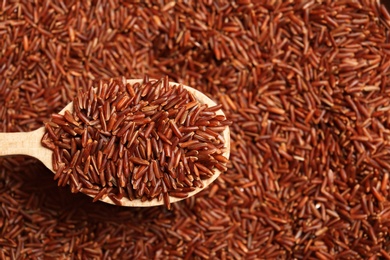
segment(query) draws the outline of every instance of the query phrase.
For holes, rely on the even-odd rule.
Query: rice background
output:
[[[47,1],[1,1],[0,6],[0,132],[28,131],[41,127],[53,112],[57,112],[73,98],[78,88],[84,88],[93,79],[121,76],[139,78],[146,74],[157,78],[167,74],[172,80],[197,88],[222,104],[228,119],[233,120],[231,161],[228,172],[219,178],[210,188],[190,199],[174,204],[172,212],[162,208],[124,208],[98,203],[83,194],[71,194],[69,188],[58,188],[52,174],[34,159],[19,157],[0,159],[0,259],[307,259],[390,259],[389,146],[390,135],[389,60],[390,51],[389,36],[390,16],[378,1],[251,1],[247,0],[225,1]]]

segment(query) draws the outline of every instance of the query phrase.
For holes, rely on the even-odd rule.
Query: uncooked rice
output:
[[[170,209],[170,197],[186,198],[191,191],[204,187],[202,181],[213,176],[215,170],[225,173],[228,160],[224,155],[227,148],[223,133],[230,123],[223,115],[217,115],[216,111],[221,107],[216,105],[210,107],[199,102],[196,97],[181,85],[170,85],[168,77],[155,80],[143,81],[131,84],[123,77],[96,81],[84,91],[80,90],[74,99],[72,105],[72,113],[67,110],[62,114],[53,114],[53,119],[45,124],[46,132],[42,138],[42,145],[56,152],[53,157],[54,180],[58,180],[59,187],[69,184],[72,192],[83,192],[94,197],[93,202],[108,196],[116,205],[124,205],[121,201],[124,198],[131,200],[138,199],[142,201],[163,200],[166,207]],[[188,137],[183,137],[182,128],[194,128],[187,133]],[[220,131],[214,131],[216,126]],[[152,141],[155,147],[152,151]]]
[[[389,91],[390,39],[390,14],[378,0],[331,0],[273,1],[258,0],[150,1],[21,1],[0,2],[0,132],[29,131],[40,127],[77,95],[78,89],[86,90],[93,80],[117,77],[140,78],[147,73],[152,79],[168,75],[171,81],[195,87],[215,100],[231,122],[231,154],[226,171],[208,188],[195,196],[173,204],[171,212],[161,207],[143,208],[124,208],[97,202],[82,194],[72,194],[69,187],[58,187],[52,173],[34,159],[21,157],[0,158],[0,259],[302,259],[390,259],[390,187],[389,183],[390,159],[390,95]],[[73,173],[68,176],[60,182],[73,181]],[[80,179],[91,192],[88,182]],[[102,113],[110,113],[104,107]]]

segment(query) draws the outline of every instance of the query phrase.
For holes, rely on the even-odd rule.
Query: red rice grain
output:
[[[86,90],[93,80],[123,75],[127,78],[139,78],[148,73],[152,79],[167,75],[174,81],[193,86],[219,102],[231,123],[231,153],[228,169],[210,188],[195,196],[173,205],[171,212],[161,208],[123,208],[101,203],[91,203],[89,198],[81,194],[72,194],[69,187],[58,187],[51,172],[30,158],[14,157],[0,158],[0,259],[170,259],[316,259],[320,258],[357,259],[390,259],[389,147],[390,111],[389,82],[390,28],[389,1],[360,0],[330,1],[251,1],[247,0],[227,1],[65,1],[41,1],[0,1],[0,132],[19,132],[37,129],[76,96],[78,92]],[[80,158],[86,158],[85,176],[78,181],[84,183],[83,192],[96,195],[97,188],[89,185],[96,178],[91,159],[84,157],[104,144],[86,139]],[[123,100],[112,106],[97,110],[107,121],[114,114],[118,118],[127,100]],[[188,142],[201,127],[185,127],[179,127],[181,134],[180,143]],[[162,142],[151,143],[161,153],[160,164],[169,161]],[[57,148],[52,156],[69,164],[72,153],[62,153]],[[185,124],[191,108],[174,117],[176,124]],[[128,176],[134,169],[134,165],[123,164],[123,175]],[[51,127],[63,126],[67,122],[59,117]],[[134,199],[132,184],[122,188]],[[161,174],[159,190],[149,192],[162,195],[163,178]],[[79,100],[79,107],[88,107],[87,100]],[[102,86],[101,96],[107,96],[107,87]],[[162,105],[165,99],[155,100],[155,105]],[[134,135],[120,137],[124,143]],[[108,125],[102,121],[102,130],[107,131]],[[81,116],[80,121],[87,123],[88,118]],[[113,177],[106,171],[106,181]],[[194,150],[187,163],[197,154]],[[91,124],[98,124],[92,116]],[[125,152],[122,160],[129,160]]]
[[[109,80],[101,80],[93,84],[86,91],[79,91],[74,102],[74,114],[66,111],[63,117],[55,114],[54,118],[65,121],[64,125],[51,126],[47,123],[48,134],[43,137],[42,144],[55,151],[58,146],[60,154],[70,154],[64,158],[54,157],[53,167],[57,168],[55,179],[59,179],[59,185],[62,186],[69,180],[72,192],[78,192],[85,187],[90,195],[90,189],[97,189],[97,194],[92,201],[96,201],[107,196],[117,205],[121,205],[120,198],[137,199],[144,201],[154,199],[159,196],[159,191],[163,193],[164,204],[171,209],[169,196],[182,198],[187,197],[188,192],[182,189],[186,187],[199,187],[199,181],[212,176],[214,167],[221,171],[227,171],[225,167],[218,162],[223,156],[224,143],[207,133],[208,124],[202,124],[203,131],[192,132],[191,138],[198,139],[198,143],[183,148],[179,140],[183,135],[180,130],[183,125],[173,122],[179,111],[189,103],[194,103],[194,97],[181,86],[174,87],[163,84],[168,78],[157,81],[151,81],[129,85],[123,77]],[[208,109],[207,105],[196,102],[194,108],[194,114],[185,126],[190,127],[200,121],[204,121],[200,111]],[[151,139],[156,143],[162,141],[167,152],[168,160],[162,161],[160,153],[152,153]],[[212,120],[216,120],[218,126],[225,126],[225,117],[217,116],[211,107],[212,112],[207,116]],[[195,164],[189,165],[186,156],[194,150],[198,151]],[[159,188],[155,181],[165,175],[164,182],[168,188]],[[173,99],[169,102],[164,102],[159,105],[149,105],[152,101],[164,97],[165,100]],[[97,119],[107,107],[113,108],[111,115]],[[100,145],[86,152],[86,147],[92,140]],[[91,181],[79,181],[78,174],[82,178],[87,175],[92,175]],[[128,184],[132,184],[131,196],[125,188]],[[220,135],[224,128],[215,133],[216,136]],[[156,136],[149,137],[152,132],[157,132]],[[103,126],[102,121],[106,121],[107,129]],[[126,160],[121,160],[126,152]],[[126,167],[126,177],[122,172]],[[188,170],[184,176],[184,167]],[[85,169],[77,172],[76,168]],[[162,118],[163,113],[169,116]],[[128,137],[122,140],[123,135]],[[139,95],[141,99],[134,98]],[[227,158],[221,160],[227,162]],[[71,145],[65,144],[70,141]]]

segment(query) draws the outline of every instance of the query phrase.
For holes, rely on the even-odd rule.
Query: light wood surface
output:
[[[32,132],[0,133],[0,157],[18,155],[25,155],[37,158],[49,169],[53,172],[52,161],[52,151],[42,146],[41,139],[45,132],[44,126]],[[138,199],[130,201],[130,200],[124,197],[121,201],[123,206],[132,207],[148,207],[152,206],[163,205],[163,201],[158,201],[155,199],[151,201],[142,201]],[[199,91],[190,87],[183,85],[183,87],[193,94],[200,103],[207,104],[210,106],[216,106],[215,102]],[[203,181],[203,188],[198,188],[188,194],[188,198],[196,194],[211,184],[222,173],[217,169],[212,169],[214,173],[212,177]],[[224,156],[229,159],[230,153],[230,131],[228,126],[223,132],[223,136],[225,141],[225,148]],[[73,108],[73,104],[71,101],[59,114],[64,114],[66,110],[72,112]],[[133,84],[137,82],[142,83],[143,79],[134,79],[132,80],[127,80],[128,83]],[[108,196],[100,200],[111,204],[115,204]],[[170,197],[170,202],[173,203],[184,199],[183,198]],[[218,110],[215,114],[224,115],[223,110]],[[170,82],[170,85],[176,86],[179,83]]]
[[[52,151],[42,146],[41,141],[46,129],[42,127],[30,132],[1,133],[0,134],[0,157],[10,156],[17,155],[25,155],[37,158],[49,169],[53,172],[52,161]],[[66,110],[72,111],[73,106],[73,102],[70,102],[66,107],[61,110],[60,114],[64,114]]]

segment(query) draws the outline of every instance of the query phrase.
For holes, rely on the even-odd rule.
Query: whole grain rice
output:
[[[73,101],[72,113],[67,110],[63,114],[54,114],[52,121],[45,124],[46,132],[42,138],[42,145],[58,153],[53,159],[53,169],[57,169],[54,178],[60,187],[69,182],[72,192],[83,192],[94,197],[93,202],[108,196],[115,204],[122,205],[122,199],[148,201],[164,199],[165,207],[170,208],[170,197],[184,198],[198,187],[203,187],[202,180],[212,177],[216,168],[222,172],[227,170],[225,164],[229,161],[224,155],[226,144],[222,135],[229,122],[225,117],[215,114],[220,106],[209,106],[198,101],[195,96],[181,85],[171,86],[167,77],[156,80],[147,81],[130,83],[123,77],[95,82],[84,91],[80,90]],[[182,142],[182,128],[194,128],[187,133],[191,135]],[[187,114],[186,120],[181,120],[181,114]],[[164,159],[160,147],[164,147],[165,154]],[[152,152],[152,142],[156,144]],[[98,144],[92,149],[94,143]]]
[[[86,196],[71,193],[68,187],[57,187],[52,174],[34,160],[20,157],[0,159],[0,258],[30,259],[53,258],[149,259],[153,258],[192,259],[390,259],[389,146],[390,125],[389,66],[390,44],[389,40],[390,14],[378,0],[312,1],[252,1],[248,0],[188,1],[68,1],[46,0],[42,2],[22,0],[0,2],[0,131],[28,131],[39,127],[77,95],[77,89],[86,89],[92,80],[122,75],[127,78],[139,78],[146,74],[155,79],[167,74],[173,81],[196,87],[216,100],[233,123],[231,127],[231,154],[227,171],[207,190],[172,206],[172,212],[159,208],[135,208],[130,210],[101,203],[92,203]],[[87,180],[80,178],[86,188],[92,190]],[[173,152],[166,147],[160,147],[164,154]],[[182,142],[190,137],[182,130]],[[99,143],[92,143],[95,150]]]

